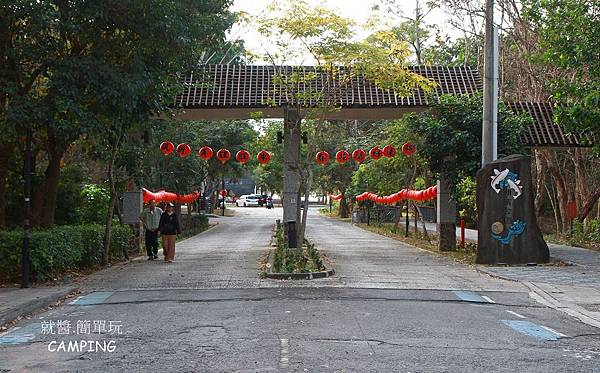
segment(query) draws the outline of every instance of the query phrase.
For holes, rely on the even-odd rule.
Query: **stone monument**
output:
[[[477,190],[478,240],[477,263],[484,264],[496,264],[501,263],[512,264],[545,263],[549,261],[549,250],[537,223],[534,211],[534,190],[531,177],[531,161],[529,157],[521,155],[512,155],[487,164],[477,172]]]

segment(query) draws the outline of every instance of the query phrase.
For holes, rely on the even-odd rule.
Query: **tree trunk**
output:
[[[348,218],[349,216],[348,205],[347,200],[345,194],[345,189],[344,191],[340,191],[342,195],[342,197],[340,200],[339,210],[339,214],[340,218]]]
[[[48,164],[45,174],[44,198],[44,206],[42,210],[41,222],[41,226],[45,228],[53,227],[54,223],[54,220],[60,175],[60,165],[64,150],[59,150],[57,153],[53,154]]]
[[[545,158],[548,168],[548,170],[552,176],[556,189],[558,210],[560,211],[561,223],[561,234],[569,231],[569,226],[567,206],[569,199],[569,195],[566,182],[563,175],[560,171],[555,151],[545,151]]]
[[[107,174],[109,183],[110,193],[108,212],[105,221],[105,232],[103,242],[102,265],[108,265],[110,258],[110,250],[112,238],[112,219],[117,199],[117,195],[114,176],[114,166],[115,160],[120,144],[122,138],[121,134],[110,150],[111,151],[107,167]]]
[[[600,198],[600,187],[598,187],[590,196],[586,201],[582,208],[581,209],[579,214],[578,217],[579,220],[583,221],[588,217],[592,210],[595,204]],[[599,210],[598,210],[600,213],[600,203],[599,206]]]
[[[544,160],[539,150],[534,150],[535,162],[536,188],[534,200],[534,206],[536,218],[537,218],[539,222],[542,215],[542,211],[544,195],[546,179],[545,177],[546,169]]]
[[[590,171],[586,169],[584,150],[577,148],[574,151],[573,161],[575,170],[576,195],[577,211],[580,211],[579,217],[583,216],[582,221],[586,218],[593,207],[595,202],[594,200],[588,208],[587,204],[591,197],[590,187],[587,181],[587,175]],[[584,215],[583,213],[584,205],[588,210]]]
[[[13,141],[10,143],[0,144],[0,227],[5,227],[6,225],[5,209],[6,199],[5,192],[6,194],[6,177],[7,177],[9,161],[16,145]]]

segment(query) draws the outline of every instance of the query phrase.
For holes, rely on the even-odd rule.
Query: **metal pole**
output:
[[[494,0],[486,0],[486,4],[485,8],[486,14],[485,42],[484,65],[483,111],[482,136],[482,165],[490,162],[496,159],[497,155],[496,144],[497,132],[496,125],[498,93],[497,79],[498,75],[497,52],[497,35],[495,38],[494,15]]]
[[[222,195],[222,200],[223,198],[222,205],[222,216],[226,215],[225,214],[225,196]],[[223,168],[222,181],[222,189],[224,192],[225,188],[224,173],[224,169]]]
[[[465,223],[464,219],[461,219],[460,222],[460,230],[461,248],[463,248],[464,250],[465,244]]]
[[[23,227],[22,267],[21,276],[22,274],[21,283],[21,288],[29,288],[30,256],[30,226],[31,208],[30,204],[31,184],[32,151],[32,129],[28,127],[26,137],[26,149],[24,171],[24,211],[25,213]]]
[[[406,221],[405,237],[408,237],[409,235],[409,227],[410,223],[409,218],[409,201],[407,198],[406,203],[406,218],[405,223]]]

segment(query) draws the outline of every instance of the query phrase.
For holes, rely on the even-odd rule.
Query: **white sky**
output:
[[[314,5],[318,4],[333,10],[337,10],[341,16],[355,20],[358,24],[364,24],[372,13],[371,9],[377,0],[307,0]],[[250,27],[237,25],[231,30],[229,39],[234,40],[243,39],[248,50],[264,56],[265,48],[269,48],[269,42],[263,39],[261,35]],[[253,16],[260,15],[273,0],[235,0],[231,10],[235,12],[243,11]],[[442,33],[454,37],[461,35],[456,30],[452,30],[451,26],[446,23],[447,17],[443,10],[435,9],[427,16],[425,20],[427,24],[437,24]],[[415,4],[415,0],[403,0],[400,2],[403,6],[403,13],[409,16],[414,13]],[[307,61],[285,61],[288,63],[301,63]],[[276,0],[279,1],[295,1],[293,0]],[[422,5],[425,1],[421,0]]]

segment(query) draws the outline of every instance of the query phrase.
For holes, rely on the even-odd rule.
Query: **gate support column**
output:
[[[453,198],[447,181],[442,173],[437,183],[437,222],[438,244],[438,249],[441,251],[451,251],[456,249],[456,204]]]
[[[298,245],[297,239],[298,227],[300,220],[300,191],[301,179],[299,171],[300,157],[301,131],[301,118],[297,109],[284,108],[284,134],[283,147],[284,169],[283,192],[283,213],[284,231],[288,240],[288,244],[290,248],[296,248]],[[287,234],[290,227],[294,237],[291,237]]]

